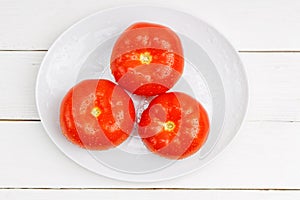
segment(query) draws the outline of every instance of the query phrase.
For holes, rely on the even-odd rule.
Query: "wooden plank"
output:
[[[300,150],[299,142],[300,140],[300,122],[291,123],[285,122],[247,122],[238,135],[225,151],[211,163],[192,174],[169,181],[154,183],[131,183],[113,180],[96,175],[79,166],[62,154],[45,133],[40,122],[0,122],[0,155],[1,159],[0,170],[0,188],[102,188],[208,188],[263,188],[300,189],[300,172],[299,174],[300,163],[298,158]]]
[[[45,200],[62,199],[70,199],[74,200],[81,199],[97,200],[102,199],[111,200],[120,200],[125,199],[138,200],[142,199],[147,200],[172,198],[172,200],[179,200],[183,199],[187,197],[191,199],[196,199],[200,197],[207,200],[220,200],[218,199],[227,200],[237,199],[252,200],[254,199],[259,200],[294,200],[300,198],[300,191],[228,191],[208,190],[204,191],[194,190],[182,191],[172,190],[156,190],[152,191],[138,190],[33,190],[0,190],[0,199],[8,199],[37,200],[41,199]]]
[[[20,1],[16,0],[4,1],[2,0],[0,8],[0,49],[5,50],[10,50],[47,49],[61,33],[74,23],[83,18],[97,11],[117,6],[137,4],[161,6],[181,10],[192,14],[202,19],[215,27],[231,41],[238,50],[300,50],[300,25],[299,21],[300,15],[300,2],[297,0],[273,0],[261,1],[257,0],[249,1],[243,1],[231,0],[223,1],[213,0],[209,1],[203,0],[188,0],[184,1],[178,0],[173,0],[172,5],[168,2],[157,0],[148,1],[134,0],[121,1],[117,0],[106,1],[90,0],[79,0],[70,2],[69,0],[50,0],[42,1],[34,0]]]
[[[241,57],[248,74],[250,89],[250,102],[248,120],[269,120],[296,121],[300,121],[300,94],[299,90],[300,80],[300,53],[240,53]],[[0,119],[39,119],[35,104],[35,83],[40,63],[45,53],[43,52],[0,52]]]
[[[241,57],[247,72],[249,82],[250,98],[248,118],[250,120],[273,120],[296,121],[300,121],[300,94],[299,90],[300,80],[300,53],[240,53]]]
[[[37,112],[35,102],[35,86],[36,78],[41,61],[45,53],[43,52],[0,52],[0,89],[1,93],[0,98],[0,119],[39,119]]]

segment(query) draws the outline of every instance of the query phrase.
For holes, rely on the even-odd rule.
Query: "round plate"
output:
[[[116,8],[98,12],[80,21],[71,27],[60,36],[50,48],[42,63],[37,79],[36,96],[38,111],[43,125],[50,137],[61,151],[78,164],[100,175],[120,180],[144,182],[151,182],[169,179],[184,175],[198,169],[216,157],[230,142],[236,134],[242,123],[247,109],[248,97],[248,87],[245,72],[241,62],[235,50],[223,36],[210,26],[198,19],[186,13],[161,7],[132,6]],[[182,77],[172,90],[186,92],[200,101],[208,112],[211,126],[209,136],[206,142],[199,152],[188,158],[178,161],[162,158],[148,151],[142,143],[135,130],[130,138],[117,148],[105,151],[89,151],[78,147],[70,143],[61,133],[59,122],[59,110],[61,101],[67,91],[81,80],[95,78],[105,78],[114,80],[109,70],[109,63],[111,50],[118,36],[123,31],[132,24],[140,21],[152,22],[165,25],[175,31],[179,36],[183,45],[185,61],[185,69]],[[132,95],[135,101],[138,114],[145,106],[147,100]]]

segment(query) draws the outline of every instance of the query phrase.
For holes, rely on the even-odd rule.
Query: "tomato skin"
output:
[[[60,113],[60,124],[62,132],[66,138],[74,144],[86,149],[95,150],[104,150],[115,147],[127,139],[131,132],[132,131],[135,119],[135,111],[133,103],[131,99],[123,89],[112,82],[108,80],[100,79],[102,80],[86,80],[79,83],[69,90],[61,102]]]
[[[197,152],[206,141],[209,131],[209,119],[205,110],[198,101],[186,94],[179,92],[172,92],[168,93],[162,94],[153,99],[146,110],[142,114],[139,124],[139,133],[145,145],[151,152],[170,159],[182,159],[188,157]]]
[[[182,74],[184,66],[184,62],[182,46],[179,37],[170,29],[161,25],[150,23],[140,22],[132,25],[123,32],[115,43],[111,56],[111,71],[117,82],[125,89],[135,94],[146,96],[152,96],[164,93],[172,87],[174,86]]]

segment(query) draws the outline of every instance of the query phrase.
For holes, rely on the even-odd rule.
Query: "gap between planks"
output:
[[[300,53],[300,50],[239,50],[236,52],[241,53]],[[0,52],[46,52],[49,50],[45,49],[28,50],[21,50],[23,49],[15,50],[10,50],[0,49]]]
[[[0,119],[0,122],[41,122],[41,120],[39,119]]]
[[[184,191],[188,190],[199,191],[299,191],[300,193],[300,188],[250,188],[92,188],[88,188],[64,187],[58,188],[38,187],[1,187],[0,190],[50,190],[142,190],[146,191],[153,190],[159,190],[166,191],[171,190]]]
[[[300,121],[296,120],[295,121],[289,120],[246,120],[246,122],[254,123],[257,122],[274,122],[289,123],[299,123]],[[39,119],[0,119],[0,122],[41,122],[41,120]]]
[[[300,53],[300,50],[240,50],[237,52],[242,53]]]

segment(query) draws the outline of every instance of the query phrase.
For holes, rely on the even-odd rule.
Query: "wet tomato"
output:
[[[76,85],[71,89],[69,91],[63,99],[61,103],[60,114],[60,123],[62,132],[69,141],[83,148],[94,150],[105,150],[117,146],[127,139],[133,128],[135,117],[135,112],[133,102],[126,92],[120,87],[110,81],[102,79],[103,80],[85,80]]]
[[[171,159],[183,159],[197,152],[205,142],[207,138],[209,130],[209,119],[205,110],[198,101],[186,94],[178,92],[171,92],[169,93],[161,94],[152,100],[147,108],[142,114],[139,124],[139,133],[144,143],[149,150],[161,156]]]
[[[140,22],[132,25],[125,30],[116,41],[111,56],[111,71],[116,81],[125,89],[135,94],[146,96],[153,96],[159,94],[164,93],[174,86],[182,74],[184,66],[183,49],[179,38],[176,33],[169,28],[161,25],[150,23]]]

